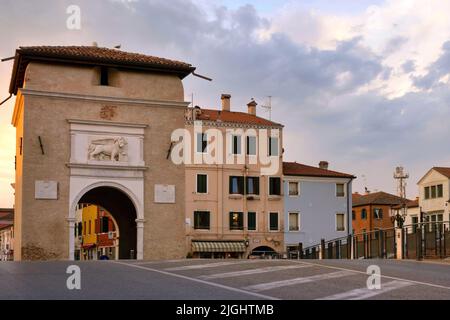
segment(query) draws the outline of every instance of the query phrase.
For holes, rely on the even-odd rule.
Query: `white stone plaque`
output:
[[[36,180],[35,183],[35,199],[49,199],[54,200],[58,199],[58,183],[55,181],[40,180]]]
[[[154,202],[157,203],[175,203],[175,185],[168,185],[156,184],[154,190]]]

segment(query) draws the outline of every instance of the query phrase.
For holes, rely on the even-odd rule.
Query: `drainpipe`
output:
[[[352,220],[351,212],[352,208],[352,201],[350,197],[352,196],[350,190],[350,186],[353,179],[351,177],[347,184],[347,236],[351,234],[351,230]]]

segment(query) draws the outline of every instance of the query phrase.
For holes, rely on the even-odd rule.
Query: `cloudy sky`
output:
[[[353,190],[362,191],[365,185],[371,190],[396,191],[392,175],[395,166],[402,165],[410,172],[408,195],[413,198],[417,193],[416,181],[432,166],[450,166],[450,18],[450,0],[304,0],[300,1],[266,0],[127,0],[43,1],[2,0],[0,4],[0,57],[10,57],[19,45],[89,45],[95,40],[100,46],[111,47],[120,43],[123,50],[162,56],[182,60],[197,66],[197,71],[214,79],[212,83],[193,77],[185,79],[186,101],[194,94],[194,104],[204,107],[220,107],[220,93],[231,93],[232,109],[244,111],[247,103],[253,96],[260,105],[266,102],[268,95],[273,96],[272,120],[285,124],[285,159],[315,165],[321,160],[329,160],[331,169],[354,174],[358,177]],[[12,206],[13,201],[11,183],[14,179],[14,128],[10,125],[14,99],[0,107],[0,207]],[[66,9],[71,3],[81,7],[81,30],[66,29]],[[12,61],[0,63],[0,101],[7,97]],[[258,109],[259,116],[269,116],[263,109]]]

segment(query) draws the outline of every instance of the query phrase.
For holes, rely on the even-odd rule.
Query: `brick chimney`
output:
[[[230,103],[231,95],[229,94],[222,94],[221,96],[222,106],[222,110],[225,111],[230,111]]]
[[[256,115],[256,109],[257,103],[255,102],[253,98],[252,98],[250,102],[247,104],[248,108],[248,114],[255,115]]]
[[[318,166],[319,166],[320,169],[323,169],[328,170],[328,165],[330,164],[326,161],[320,161]]]

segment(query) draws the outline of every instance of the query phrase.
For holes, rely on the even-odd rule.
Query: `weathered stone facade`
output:
[[[103,180],[119,185],[126,180],[131,185],[143,176],[142,195],[135,196],[143,214],[138,223],[143,232],[141,259],[164,259],[185,257],[184,236],[185,179],[184,166],[173,164],[170,158],[166,158],[173,129],[184,128],[184,114],[186,106],[181,78],[175,74],[115,69],[110,70],[110,86],[98,85],[98,68],[91,66],[37,62],[32,61],[27,64],[23,87],[18,90],[13,120],[17,133],[16,150],[17,158],[15,204],[16,213],[15,224],[16,241],[15,260],[71,259],[70,241],[73,230],[74,205],[71,201],[71,177],[75,176],[71,163],[72,144],[70,120],[97,122],[102,126],[109,123],[127,125],[140,124],[143,128],[142,152],[145,165],[138,168],[131,166],[122,168],[85,164],[83,176],[86,185]],[[175,203],[154,203],[154,187],[158,184],[174,185],[177,193]],[[35,181],[57,181],[57,199],[35,199]]]

